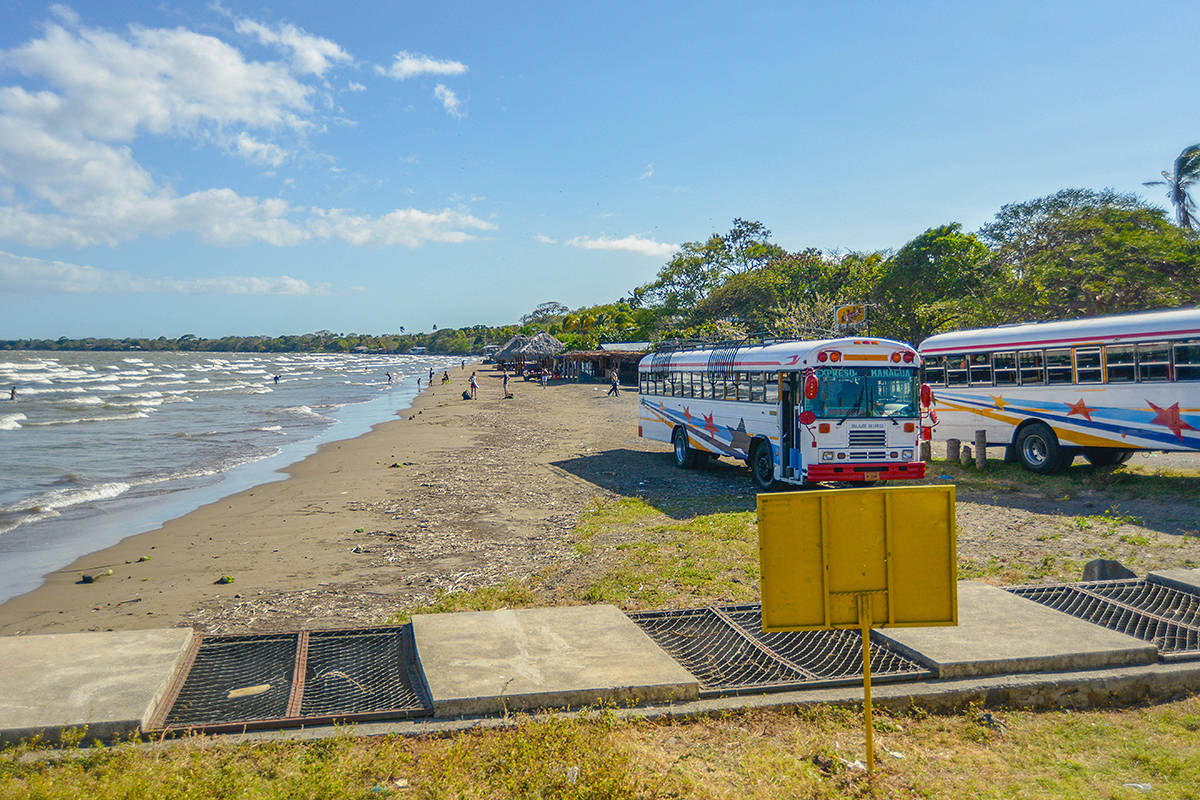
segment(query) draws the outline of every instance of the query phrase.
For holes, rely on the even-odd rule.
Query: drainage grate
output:
[[[432,714],[418,669],[411,625],[391,627],[249,636],[217,636],[201,638],[191,664],[181,671],[182,683],[163,705],[169,709],[156,727],[168,730],[186,729],[212,732],[258,728],[273,728],[330,722],[418,716]]]
[[[1078,618],[1103,626],[1154,644],[1158,648],[1163,661],[1200,659],[1200,595],[1141,579],[1127,579],[1064,584],[1007,587],[1009,591]]]
[[[761,632],[761,607],[755,604],[672,611],[636,612],[629,615],[648,635],[700,681],[702,696],[781,690],[861,682],[861,634],[857,631],[830,631],[767,633]],[[873,681],[914,679],[932,675],[932,671],[873,638],[871,644]]]

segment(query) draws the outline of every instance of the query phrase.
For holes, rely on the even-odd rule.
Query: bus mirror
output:
[[[932,387],[928,384],[922,384],[920,391],[920,399],[922,406],[927,408],[931,406],[933,401],[933,394]]]
[[[808,399],[814,399],[817,397],[819,389],[819,381],[815,374],[811,373],[805,378],[804,387],[804,396]]]
[[[817,418],[813,411],[803,411],[799,416],[799,420],[802,424],[807,426],[813,424]]]

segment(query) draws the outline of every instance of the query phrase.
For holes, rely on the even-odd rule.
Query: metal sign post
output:
[[[951,626],[957,624],[957,562],[955,532],[955,491],[953,486],[917,486],[759,494],[758,501],[763,631],[859,629],[862,637],[864,689],[864,719],[868,769],[873,775],[874,760],[871,690],[870,633],[873,627]]]

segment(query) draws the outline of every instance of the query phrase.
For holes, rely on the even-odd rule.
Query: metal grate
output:
[[[674,611],[636,612],[628,615],[661,647],[697,678],[704,696],[853,683],[861,680],[861,634],[857,631],[832,631],[765,633],[761,630],[761,606],[753,604]],[[932,675],[932,671],[891,649],[885,642],[871,639],[872,679],[887,680],[913,679]]]
[[[385,714],[392,716],[425,709],[424,701],[415,687],[421,684],[415,673],[416,658],[411,625],[400,628],[386,628],[351,631],[314,632],[309,636],[305,684],[300,711],[301,716]]]
[[[850,447],[861,446],[886,446],[886,430],[850,430],[848,436],[848,443]]]
[[[202,641],[186,680],[166,719],[166,727],[190,726],[283,717],[288,707],[295,665],[298,633],[278,635],[207,637]]]
[[[1141,579],[1128,579],[1064,584],[1007,587],[1010,592],[1071,615],[1154,644],[1164,660],[1182,660],[1200,658],[1200,595]]]
[[[393,627],[312,632],[307,631],[257,636],[217,636],[201,638],[191,665],[186,668],[176,695],[167,698],[165,714],[156,728],[219,731],[292,726],[328,722],[418,716],[433,713],[418,669],[411,625]]]

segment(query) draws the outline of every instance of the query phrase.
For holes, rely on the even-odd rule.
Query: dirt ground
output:
[[[668,445],[637,438],[635,392],[607,398],[605,385],[567,383],[548,386],[512,381],[513,399],[502,399],[499,373],[480,368],[480,399],[462,401],[469,369],[455,374],[452,384],[421,395],[402,420],[386,423],[360,439],[334,443],[289,470],[292,478],[235,495],[85,559],[54,575],[38,590],[0,606],[0,633],[139,628],[185,625],[220,633],[379,624],[401,609],[428,604],[440,594],[528,579],[550,598],[562,599],[618,557],[616,545],[639,536],[638,528],[608,531],[601,548],[584,553],[577,547],[576,525],[593,501],[638,496],[673,519],[755,508],[755,493],[746,467],[728,460],[689,472],[673,467]],[[961,576],[997,583],[1078,578],[1084,562],[1096,557],[1116,558],[1140,573],[1156,567],[1200,565],[1200,458],[1139,456],[1116,482],[1078,465],[1065,478],[1039,479],[1002,467],[986,474],[934,460],[927,481],[958,484],[958,536]],[[91,584],[78,584],[80,573],[111,564],[115,575]],[[229,574],[232,584],[214,583]]]

